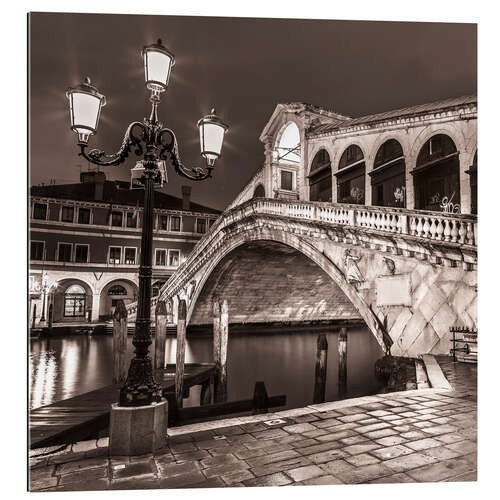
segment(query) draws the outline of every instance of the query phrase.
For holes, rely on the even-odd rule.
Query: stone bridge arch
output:
[[[198,301],[207,282],[222,261],[233,252],[246,245],[257,242],[270,242],[283,245],[298,252],[314,264],[331,279],[334,286],[338,287],[362,318],[383,350],[387,352],[393,342],[384,331],[377,317],[362,297],[354,285],[348,282],[342,270],[317,247],[299,236],[289,232],[278,232],[261,224],[254,227],[248,228],[225,240],[224,245],[218,249],[217,256],[210,260],[196,275],[196,284],[190,299],[187,290],[180,294],[188,301],[187,321],[189,325]]]

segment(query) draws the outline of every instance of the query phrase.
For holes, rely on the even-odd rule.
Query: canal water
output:
[[[269,396],[286,394],[287,406],[280,409],[301,407],[312,403],[314,383],[317,332],[287,331],[269,334],[265,330],[230,336],[228,346],[228,401],[252,398],[255,381],[264,381]],[[73,335],[69,336],[31,340],[30,365],[30,408],[35,408],[106,386],[112,382],[112,336]],[[347,397],[375,394],[383,387],[374,375],[374,364],[383,354],[372,334],[365,328],[348,329],[347,366],[348,374]],[[325,333],[329,344],[326,395],[326,401],[337,400],[338,363],[337,332]],[[186,363],[212,362],[212,337],[188,336],[186,344]],[[167,337],[166,354],[168,363],[175,363],[176,349],[176,339]],[[184,406],[194,406],[199,404],[199,386],[191,389],[190,398],[184,401]],[[128,341],[128,355],[132,357],[133,349],[131,336]]]

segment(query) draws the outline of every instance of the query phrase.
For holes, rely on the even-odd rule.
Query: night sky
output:
[[[258,138],[277,103],[296,101],[308,102],[353,117],[476,92],[477,36],[474,24],[410,23],[310,20],[295,20],[117,15],[57,14],[31,14],[30,25],[30,70],[31,184],[47,183],[54,178],[58,184],[78,182],[80,169],[88,169],[87,161],[77,155],[76,136],[70,129],[66,89],[81,82],[83,76],[88,76],[108,100],[101,116],[98,134],[90,138],[90,145],[111,152],[119,149],[127,123],[150,115],[149,93],[144,86],[144,76],[140,48],[161,38],[176,59],[167,92],[163,94],[159,110],[160,121],[176,132],[183,162],[187,165],[201,165],[196,122],[215,105],[218,113],[230,126],[213,179],[193,184],[192,200],[223,210],[264,162],[263,147]],[[123,165],[103,169],[109,179],[127,180],[136,158],[133,153]],[[180,185],[191,183],[171,170],[167,192],[180,197]]]

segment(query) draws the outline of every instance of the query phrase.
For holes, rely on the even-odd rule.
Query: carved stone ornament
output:
[[[365,281],[360,271],[357,262],[361,261],[361,257],[350,254],[350,249],[346,249],[344,255],[344,263],[346,280],[350,283],[355,285],[355,286]]]

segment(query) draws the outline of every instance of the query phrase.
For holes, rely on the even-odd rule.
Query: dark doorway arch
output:
[[[405,170],[405,160],[403,150],[401,145],[396,139],[389,139],[382,144],[376,153],[373,170],[369,174],[371,178],[372,190],[372,205],[378,206],[395,207],[406,207]]]
[[[359,146],[352,144],[343,153],[339,163],[338,170],[335,174],[337,178],[337,201],[341,203],[365,204],[365,164],[363,152]]]
[[[415,208],[434,211],[460,213],[460,174],[458,152],[454,142],[450,137],[444,134],[438,134],[431,137],[422,147],[418,155],[415,169],[412,171],[415,191]]]
[[[63,316],[66,318],[79,319],[83,319],[85,315],[86,293],[84,288],[78,284],[74,284],[69,286],[64,293],[64,301]]]
[[[466,172],[470,175],[470,180],[471,202],[471,214],[477,214],[478,207],[477,206],[477,150],[474,156],[472,165],[470,167]]]
[[[259,183],[254,189],[253,198],[261,198],[265,197],[265,190],[263,185]]]
[[[324,149],[320,149],[316,154],[312,162],[309,175],[310,195],[310,201],[323,201],[325,202],[332,201],[332,173],[329,153]]]

